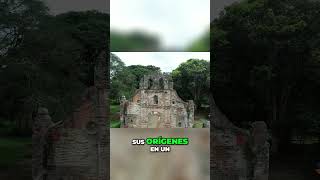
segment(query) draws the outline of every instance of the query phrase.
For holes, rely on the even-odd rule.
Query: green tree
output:
[[[239,124],[243,121],[249,121],[264,120],[273,131],[274,135],[280,138],[283,143],[288,143],[293,127],[293,122],[298,120],[299,115],[298,104],[304,104],[304,107],[310,107],[310,103],[318,107],[320,103],[313,101],[307,102],[313,98],[318,98],[320,97],[312,92],[320,91],[319,82],[319,56],[315,55],[318,51],[319,43],[319,37],[318,33],[320,29],[318,24],[320,15],[318,10],[320,6],[319,2],[315,2],[304,0],[285,1],[275,0],[251,0],[237,3],[226,8],[224,14],[212,23],[211,37],[212,36],[211,46],[213,49],[213,60],[212,67],[214,74],[212,75],[213,81],[213,90],[217,102],[221,107],[235,123]],[[315,111],[309,108],[304,108],[305,111],[316,113]]]
[[[4,54],[11,48],[17,47],[23,43],[24,39],[26,33],[35,29],[39,26],[38,25],[42,18],[48,14],[48,10],[46,6],[40,1],[36,0],[21,0],[11,1],[7,0],[0,2],[0,54]]]
[[[109,23],[109,15],[96,11],[86,11],[84,12],[70,12],[59,15],[56,18],[59,23],[64,27],[64,31],[71,37],[79,43],[83,48],[80,54],[79,61],[82,65],[82,67],[85,71],[87,76],[86,82],[89,86],[93,84],[94,59],[96,59],[102,50],[108,49],[109,43],[109,31],[108,33],[109,26],[108,21]]]
[[[120,72],[121,73],[126,68],[125,64],[119,57],[112,53],[111,52],[110,61],[110,78],[112,79],[114,77],[118,76]]]
[[[124,62],[117,56],[115,54],[111,53],[110,60],[110,66],[111,64],[110,70],[110,74],[111,82],[110,86],[111,86],[110,98],[113,104],[115,104],[119,103],[119,101],[120,97],[124,96],[128,97],[132,97],[133,94],[136,88],[135,79],[136,78],[128,69],[128,67],[126,67]]]
[[[111,42],[111,51],[113,52],[126,51],[159,51],[160,47],[160,44],[159,39],[157,36],[148,34],[144,32],[136,31],[129,33],[124,33],[115,31],[111,31],[110,44]]]
[[[130,65],[132,66],[128,66],[128,70],[135,76],[135,81],[134,83],[136,88],[139,88],[139,83],[140,81],[144,76],[145,75],[157,73],[161,73],[161,69],[158,67],[151,65],[146,66],[140,65]]]
[[[1,2],[1,8],[7,7],[4,4],[10,5],[12,9],[17,8],[17,11],[1,11],[8,19],[0,17],[0,29],[8,24],[15,30],[21,28],[18,34],[14,33],[20,41],[13,40],[16,38],[7,38],[14,41],[14,45],[8,44],[6,40],[1,42],[1,47],[5,47],[0,56],[0,107],[6,110],[0,112],[0,119],[9,120],[16,124],[19,133],[23,131],[31,131],[30,127],[32,119],[32,112],[36,110],[38,106],[46,106],[50,111],[54,121],[65,119],[79,100],[81,95],[86,87],[91,85],[93,81],[93,61],[99,52],[107,47],[107,32],[109,15],[92,11],[86,12],[72,13],[68,13],[56,16],[48,15],[44,4],[39,1],[7,1]],[[26,27],[22,24],[20,28],[20,23],[27,23]]]
[[[177,91],[180,97],[184,99],[184,100],[193,99],[195,102],[197,108],[201,107],[201,103],[208,104],[208,95],[210,83],[209,77],[210,73],[209,61],[196,59],[189,59],[189,60],[179,65],[179,67],[172,71],[172,75],[174,83],[174,87]]]
[[[206,52],[210,51],[210,31],[208,30],[207,32],[203,34],[200,38],[197,39],[193,42],[192,43],[187,49],[188,51],[197,52]]]
[[[141,78],[145,75],[156,73],[160,73],[161,71],[159,67],[157,67],[150,65],[149,66],[137,65],[125,66],[125,63],[118,57],[115,54],[111,53],[110,61],[111,63],[110,78],[111,76],[111,89],[110,98],[112,102],[116,104],[119,103],[119,100],[121,96],[126,96],[127,98],[131,98],[134,94],[135,90],[139,88],[139,83]]]

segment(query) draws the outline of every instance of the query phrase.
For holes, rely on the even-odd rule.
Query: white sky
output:
[[[210,0],[110,0],[110,25],[112,30],[130,31],[135,30],[144,30],[150,33],[154,33],[162,39],[163,45],[167,48],[183,48],[190,45],[190,43],[203,34],[207,30],[210,28]]]
[[[161,68],[162,72],[170,72],[175,69],[183,62],[185,62],[190,59],[203,59],[209,61],[210,61],[210,53],[208,52],[111,52],[116,55],[124,62],[126,66],[133,65],[153,65]]]

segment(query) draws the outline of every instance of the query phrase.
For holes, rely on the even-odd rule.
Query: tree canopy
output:
[[[0,112],[0,123],[7,121],[14,123],[17,127],[19,132],[26,131],[30,131],[30,127],[32,119],[32,113],[39,106],[46,106],[50,111],[54,121],[63,120],[72,111],[73,107],[86,87],[92,85],[93,81],[93,68],[94,60],[101,51],[107,48],[108,40],[108,25],[109,15],[94,11],[80,12],[70,12],[54,16],[48,14],[46,6],[42,2],[35,0],[21,0],[19,1],[2,1],[0,7],[1,8],[0,29],[1,52],[0,61],[0,107],[3,111]]]
[[[262,120],[266,122],[276,136],[287,142],[294,131],[313,133],[319,133],[319,117],[320,99],[318,92],[320,88],[320,61],[319,50],[320,14],[319,10],[320,6],[319,2],[315,2],[304,0],[249,0],[233,4],[225,9],[224,13],[211,24],[211,44],[213,56],[212,71],[212,87],[217,103],[230,118],[234,122],[239,125],[249,122]]]
[[[174,83],[174,87],[177,91],[181,98],[185,100],[194,100],[197,107],[199,107],[203,104],[208,104],[208,93],[210,85],[210,77],[209,79],[210,71],[210,62],[205,60],[194,59],[190,59],[185,62],[179,65],[176,69],[172,71],[172,75]]]
[[[111,67],[110,71],[111,83],[111,89],[110,98],[113,103],[119,103],[119,98],[122,96],[127,96],[125,97],[130,98],[134,95],[135,90],[139,88],[139,84],[141,77],[142,79],[144,75],[147,75],[155,73],[161,73],[160,67],[156,67],[151,65],[146,66],[140,65],[136,65],[126,66],[124,62],[117,56],[115,54],[111,53],[110,60]]]
[[[160,41],[158,37],[152,34],[147,34],[143,32],[137,31],[132,32],[128,33],[113,31],[110,32],[111,36],[110,38],[111,48],[111,52],[116,52],[123,51],[121,52],[140,51],[159,51],[160,47]]]

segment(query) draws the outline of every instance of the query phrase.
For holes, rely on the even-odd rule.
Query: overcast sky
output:
[[[178,67],[182,62],[186,62],[187,60],[195,58],[196,59],[203,59],[209,61],[210,61],[210,53],[208,52],[114,52],[112,53],[116,55],[127,65],[125,66],[134,65],[153,65],[161,68],[162,72],[170,72]]]
[[[156,35],[163,41],[163,45],[167,48],[183,48],[190,45],[191,42],[198,38],[209,29],[210,19],[210,0],[110,0],[110,26],[112,30],[120,30],[129,32],[133,30],[143,30]]]

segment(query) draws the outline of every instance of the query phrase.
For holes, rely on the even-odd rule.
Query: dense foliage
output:
[[[138,31],[129,33],[118,32],[116,31],[111,31],[110,35],[110,42],[111,52],[117,52],[121,51],[121,52],[142,51],[159,51],[160,49],[160,41],[158,37],[157,36]]]
[[[110,59],[111,63],[110,62],[111,67],[110,72],[111,81],[110,85],[111,89],[110,96],[111,101],[116,104],[119,103],[120,98],[123,96],[130,98],[132,97],[135,91],[135,90],[139,88],[139,83],[141,78],[145,75],[156,73],[160,73],[161,71],[159,67],[156,67],[151,65],[147,66],[137,65],[126,66],[124,62],[118,57],[114,54],[111,53]]]
[[[211,24],[211,44],[213,56],[212,71],[212,87],[217,103],[233,122],[239,125],[254,121],[265,121],[272,130],[274,136],[278,137],[284,143],[288,141],[291,136],[296,134],[303,135],[320,135],[320,100],[320,46],[320,3],[304,0],[247,0],[227,7],[222,15]]]
[[[2,1],[0,6],[4,11],[1,10],[0,27],[1,54],[0,59],[0,124],[12,124],[17,128],[16,133],[24,133],[29,132],[33,114],[38,106],[44,106],[48,108],[52,116],[54,121],[63,120],[72,109],[78,98],[85,88],[93,83],[93,61],[102,50],[107,48],[108,30],[108,25],[109,15],[93,11],[81,12],[71,12],[55,16],[49,15],[46,8],[43,3],[35,0],[21,0],[19,1]]]
[[[170,51],[179,51],[202,52],[208,52],[210,48],[210,31],[208,30],[195,39],[191,43],[186,45],[186,48],[182,49],[177,49],[173,47],[163,47],[162,41],[160,37],[155,34],[145,32],[141,31],[123,32],[119,32],[113,29],[110,33],[110,42],[111,52],[131,52],[136,51],[143,52],[147,51],[147,52]]]
[[[190,59],[185,62],[180,64],[181,65],[171,72],[174,83],[174,87],[181,98],[185,100],[194,100],[198,108],[202,104],[208,104],[208,96],[207,96],[209,88],[209,62],[205,60],[194,59]],[[128,98],[132,97],[136,89],[138,89],[140,80],[144,75],[148,75],[156,73],[161,73],[161,68],[150,65],[147,66],[137,65],[126,66],[122,60],[114,54],[111,54],[110,58],[111,64],[110,76],[111,78],[111,88],[110,99],[114,104],[118,104],[121,96],[125,96]]]
[[[172,76],[174,81],[174,87],[182,98],[186,100],[193,99],[197,108],[201,107],[201,104],[208,104],[208,94],[210,83],[210,77],[209,79],[210,71],[210,62],[205,60],[193,59],[189,59],[189,60],[181,64],[172,72]]]
[[[195,52],[206,52],[210,51],[210,31],[208,30],[207,32],[203,34],[200,38],[197,39],[193,42],[191,44],[187,49],[188,51]]]

